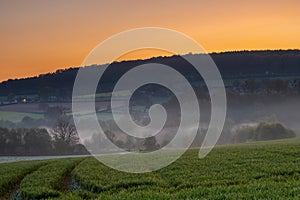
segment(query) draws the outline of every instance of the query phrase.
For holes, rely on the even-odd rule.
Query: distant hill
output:
[[[267,50],[263,51],[243,51],[216,53],[212,53],[210,54],[220,71],[224,79],[232,78],[270,77],[287,76],[296,76],[300,75],[300,50]],[[64,70],[58,70],[54,73],[50,73],[28,78],[10,80],[0,83],[0,92],[1,96],[7,96],[10,94],[21,95],[39,94],[42,98],[43,94],[54,94],[58,96],[70,96],[72,91],[73,84],[78,70],[78,68],[72,68]],[[161,63],[172,67],[184,74],[191,80],[201,80],[201,78],[193,68],[183,59],[179,56],[172,56],[170,57],[157,57],[144,60],[140,60],[117,62],[113,63],[105,73],[106,76],[102,79],[103,82],[107,87],[98,92],[103,92],[111,90],[116,80],[120,78],[122,74],[134,67],[142,64],[151,63]],[[195,56],[202,56],[200,55],[192,55]],[[100,65],[95,67],[102,67]]]

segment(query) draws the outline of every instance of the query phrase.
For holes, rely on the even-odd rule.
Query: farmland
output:
[[[41,114],[36,113],[20,112],[3,111],[0,111],[0,120],[7,120],[15,123],[18,122],[22,121],[23,118],[27,116],[28,117],[35,119],[38,119],[43,117],[43,115]]]
[[[21,122],[24,117],[29,117],[33,119],[40,119],[44,118],[44,115],[46,111],[41,109],[39,103],[27,103],[25,104],[21,104],[1,105],[0,108],[0,120],[5,120],[10,121],[15,123],[20,122]],[[69,102],[57,103],[52,102],[50,103],[45,103],[46,106],[51,107],[59,107],[64,108],[67,114],[70,115],[72,114],[71,109],[72,105],[73,104]],[[95,103],[97,111],[98,112],[100,112],[107,109],[108,105],[110,105],[110,102],[103,101],[99,101]],[[117,104],[118,106],[122,106],[124,103],[120,100]],[[83,112],[81,113],[73,113],[75,114],[81,114],[88,115],[90,112],[87,113]],[[84,102],[81,103],[84,104]]]
[[[140,174],[132,174],[116,171],[105,166],[92,157],[63,159],[0,164],[0,180],[1,194],[4,199],[8,194],[12,197],[20,199],[48,198],[53,199],[166,199],[300,199],[300,139],[293,139],[235,145],[218,146],[204,159],[198,159],[198,149],[188,150],[179,160],[167,167],[152,173]]]

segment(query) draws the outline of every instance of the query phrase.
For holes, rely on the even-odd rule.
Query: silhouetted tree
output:
[[[255,138],[258,140],[273,140],[278,139],[291,138],[296,136],[294,132],[292,130],[285,128],[282,124],[278,123],[272,124],[260,123],[255,131]]]
[[[4,128],[0,128],[0,155],[5,156],[31,156],[36,155],[34,156],[50,155],[79,154],[88,154],[88,153],[84,146],[80,144],[68,144],[64,141],[59,139],[54,141],[46,129],[29,128],[8,129]]]
[[[24,135],[24,145],[27,153],[28,153],[31,155],[37,155],[42,154],[47,155],[51,153],[52,145],[51,137],[50,136],[46,129],[19,129]]]
[[[65,116],[66,115],[59,117],[55,124],[51,130],[51,134],[57,142],[58,141],[62,141],[69,145],[72,144],[77,144],[79,140],[79,137],[77,133],[75,125],[70,121],[72,121],[71,117]]]

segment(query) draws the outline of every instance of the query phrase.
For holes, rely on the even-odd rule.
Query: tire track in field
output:
[[[63,194],[67,193],[71,187],[72,182],[73,178],[72,173],[75,168],[82,162],[87,158],[85,158],[78,161],[78,162],[74,164],[74,166],[70,169],[68,171],[64,176],[63,180],[62,181],[62,186],[60,190]]]
[[[46,163],[42,163],[42,164],[35,167],[30,170],[22,175],[22,176],[19,177],[18,181],[15,182],[12,187],[8,188],[7,187],[7,192],[2,196],[0,198],[1,200],[14,199],[13,197],[15,196],[20,188],[20,184],[25,177],[30,174],[31,174],[36,171],[40,168],[50,163],[48,162],[44,162]]]

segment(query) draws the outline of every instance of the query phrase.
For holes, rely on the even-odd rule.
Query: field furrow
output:
[[[10,195],[20,182],[26,175],[31,173],[38,169],[40,167],[46,164],[51,161],[33,161],[35,162],[29,161],[23,161],[25,162],[20,162],[4,163],[0,164],[0,195],[2,198],[6,198]]]
[[[30,174],[23,179],[20,185],[20,197],[23,199],[43,199],[53,197],[59,197],[62,193],[61,191],[68,186],[64,186],[66,177],[70,172],[79,162],[83,160],[83,158],[73,158],[71,159],[60,159],[55,162],[51,163],[40,168],[35,172]]]

